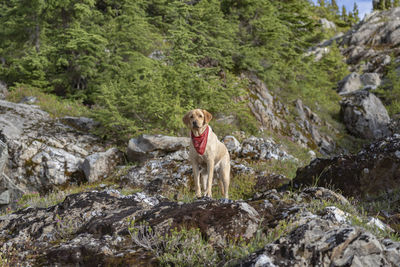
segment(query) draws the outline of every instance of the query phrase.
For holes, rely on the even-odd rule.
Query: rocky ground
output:
[[[1,196],[3,208],[17,206],[12,200],[35,190],[57,189],[63,180],[75,184],[78,176],[95,186],[67,196],[55,204],[37,206],[29,204],[13,212],[6,212],[0,217],[1,265],[10,266],[153,266],[173,264],[186,266],[397,266],[400,261],[400,244],[396,228],[398,209],[380,210],[381,214],[363,213],[353,204],[358,200],[373,201],[377,191],[390,192],[395,206],[398,185],[399,136],[395,135],[369,145],[357,154],[326,159],[315,159],[310,165],[299,170],[294,180],[255,168],[254,162],[260,163],[275,160],[286,163],[299,161],[271,139],[252,137],[243,138],[240,143],[233,135],[222,139],[230,151],[233,177],[232,191],[238,190],[234,187],[248,177],[254,177],[253,194],[243,200],[193,199],[193,195],[181,196],[191,190],[191,167],[188,161],[187,148],[189,140],[184,137],[172,137],[157,135],[146,135],[130,140],[125,156],[136,164],[123,166],[122,152],[101,143],[95,136],[88,135],[82,129],[90,120],[82,118],[53,119],[35,107],[3,101],[3,116],[16,115],[12,125],[3,125],[3,135],[1,165],[3,190]],[[32,113],[37,112],[36,121],[16,123],[26,118],[17,113],[18,108],[31,109]],[[103,178],[114,177],[112,182],[100,183]],[[338,194],[336,189],[340,189],[345,196]],[[32,177],[42,182],[36,184]],[[128,193],[125,188],[135,188]]]
[[[232,176],[230,201],[219,200],[217,185],[213,193],[214,199],[195,199],[193,193],[192,170],[188,160],[189,138],[158,135],[144,135],[131,139],[125,148],[105,143],[101,139],[90,133],[97,125],[92,119],[80,117],[54,118],[34,105],[0,101],[0,266],[157,266],[161,265],[184,266],[400,266],[400,149],[399,120],[391,118],[380,100],[373,92],[384,82],[384,69],[397,55],[400,32],[397,18],[400,12],[399,8],[370,15],[348,32],[337,36],[311,49],[308,54],[314,54],[318,61],[328,50],[335,40],[353,72],[338,83],[337,91],[341,97],[341,119],[349,133],[368,143],[357,153],[336,154],[349,151],[346,147],[339,147],[335,140],[343,133],[322,119],[299,99],[291,103],[283,104],[259,78],[250,73],[242,73],[241,78],[249,81],[248,107],[260,123],[260,131],[272,131],[282,138],[287,138],[308,153],[303,158],[291,154],[283,142],[264,137],[248,136],[242,132],[221,138],[230,152]],[[301,166],[293,176],[286,177],[277,167],[288,168]],[[289,109],[293,120],[288,121]],[[276,166],[277,172],[268,169]],[[324,21],[331,28],[332,22]]]

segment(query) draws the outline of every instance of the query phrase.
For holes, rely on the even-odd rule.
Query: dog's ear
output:
[[[212,118],[212,114],[207,111],[203,109],[202,111],[204,115],[205,119],[205,121],[208,125],[209,122],[209,120],[210,122]]]
[[[186,115],[182,118],[184,119],[182,119],[184,124],[188,126],[190,122],[190,111],[186,113]]]

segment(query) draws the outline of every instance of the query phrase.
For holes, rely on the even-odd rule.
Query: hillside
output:
[[[399,199],[400,133],[399,24],[400,8],[385,7],[359,21],[357,6],[350,12],[339,8],[334,1],[320,1],[318,6],[307,0],[270,1],[263,0],[194,0],[129,0],[37,1],[0,1],[0,59],[0,266],[374,266],[397,266],[400,261],[400,212]],[[195,198],[193,176],[188,151],[190,139],[181,117],[192,108],[207,109],[213,116],[211,127],[228,149],[231,160],[230,200],[222,199],[217,185],[213,187],[213,198]]]

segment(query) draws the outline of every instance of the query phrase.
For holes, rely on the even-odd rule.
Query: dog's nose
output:
[[[198,125],[197,121],[193,121],[193,127],[196,127],[197,129]]]

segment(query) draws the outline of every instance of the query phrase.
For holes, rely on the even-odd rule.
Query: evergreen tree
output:
[[[342,9],[341,19],[344,20],[342,21],[348,22],[348,16],[347,11],[345,6],[343,4]]]
[[[337,4],[336,0],[331,0],[331,6],[330,4],[331,10],[334,14],[338,14],[339,12],[339,8]]]
[[[354,2],[353,10],[352,15],[353,13],[353,24],[356,23],[358,23],[360,20],[359,15],[359,11],[358,6],[356,2]]]

